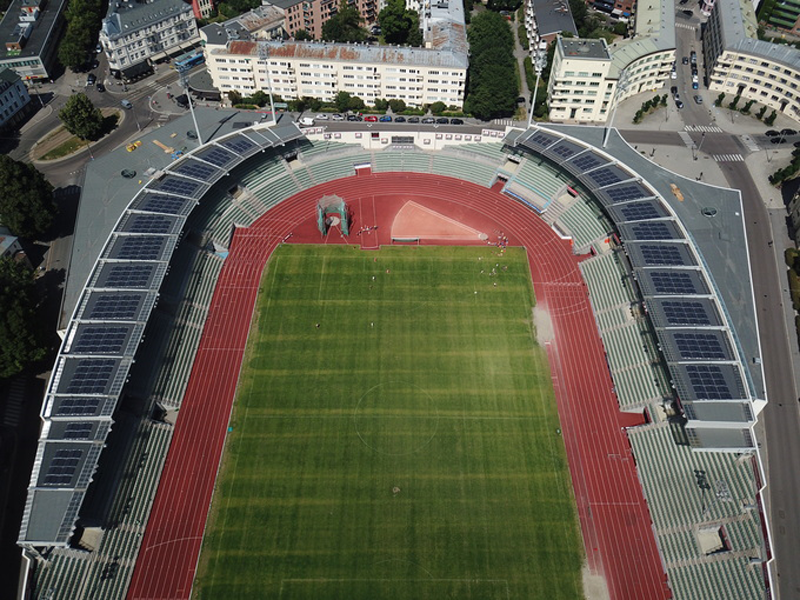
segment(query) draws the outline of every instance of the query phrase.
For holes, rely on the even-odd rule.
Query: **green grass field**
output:
[[[201,599],[261,598],[319,600],[580,599],[583,552],[545,349],[536,344],[532,323],[533,295],[525,253],[515,248],[499,256],[495,248],[392,247],[369,253],[348,246],[286,246],[277,249],[264,275],[224,457],[203,546],[194,597]]]

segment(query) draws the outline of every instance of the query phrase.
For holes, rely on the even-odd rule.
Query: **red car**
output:
[[[369,115],[371,116],[367,116],[363,119],[367,122],[378,122],[378,117],[373,115]]]

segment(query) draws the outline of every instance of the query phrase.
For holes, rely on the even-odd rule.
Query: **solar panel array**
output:
[[[725,320],[712,284],[706,272],[702,270],[694,248],[661,195],[595,148],[591,148],[571,139],[567,140],[555,132],[536,130],[517,139],[515,147],[544,157],[572,173],[595,197],[615,224],[664,355],[676,390],[684,405],[693,401],[732,400],[749,399],[745,390],[743,364],[737,359],[735,339]]]
[[[187,217],[211,185],[249,156],[274,145],[302,137],[300,130],[293,125],[280,127],[279,134],[258,135],[248,131],[232,134],[170,163],[133,198],[106,242],[84,289],[68,328],[51,377],[42,411],[44,421],[19,538],[21,544],[36,546],[64,546],[68,544],[77,516],[113,422],[112,418],[145,327],[158,296],[158,292]],[[64,512],[54,518],[54,506]]]

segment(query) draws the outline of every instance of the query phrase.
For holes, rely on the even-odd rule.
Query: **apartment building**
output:
[[[339,91],[346,91],[372,105],[376,99],[402,99],[411,107],[440,101],[449,106],[463,107],[468,57],[468,50],[462,3],[454,0],[428,7],[423,16],[425,48],[383,46],[367,44],[341,44],[320,42],[258,41],[251,34],[238,30],[232,33],[223,24],[203,27],[200,34],[204,44],[207,68],[215,87],[224,94],[234,90],[246,95],[270,89],[284,98],[314,97],[327,101],[333,100]]]
[[[113,73],[126,77],[140,69],[149,67],[151,63],[190,47],[200,40],[192,6],[180,0],[148,0],[141,2],[133,0],[111,0],[107,17],[103,21],[100,36],[100,42],[108,59],[109,66]]]
[[[638,4],[632,36],[609,45],[603,40],[588,40],[558,37],[548,87],[550,120],[560,122],[602,123],[606,121],[613,109],[614,104],[639,93],[660,91],[669,80],[671,69],[675,59],[674,9],[657,2],[651,5]]]
[[[554,41],[558,35],[564,32],[571,32],[576,38],[578,34],[567,0],[525,0],[525,23],[527,36],[532,47],[540,46],[544,48]]]
[[[0,67],[0,129],[11,128],[23,117],[25,113],[24,109],[28,106],[30,99],[27,89],[18,74],[6,67]]]
[[[306,30],[314,39],[320,39],[322,35],[322,28],[325,22],[337,13],[341,0],[268,0],[267,4],[279,8],[285,12],[286,29],[290,37],[294,37],[300,30]],[[356,8],[367,25],[375,23],[379,12],[379,0],[356,0],[350,4]]]
[[[0,53],[0,67],[12,68],[23,80],[49,80],[57,61],[58,40],[64,25],[63,12],[66,6],[67,0],[13,0],[0,23],[0,39],[4,43]]]
[[[757,20],[751,3],[747,0],[716,0],[705,27],[703,37],[703,49],[708,86],[711,91],[724,93],[732,96],[739,95],[746,101],[753,100],[800,122],[800,50],[788,46],[775,44],[757,39]]]

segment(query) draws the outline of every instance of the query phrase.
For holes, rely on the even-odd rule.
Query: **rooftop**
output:
[[[103,22],[102,31],[110,38],[126,34],[160,21],[170,16],[192,11],[191,5],[181,0],[148,0],[144,2],[132,0],[110,0],[108,13]]]
[[[150,179],[149,173],[153,173],[173,162],[172,152],[196,147],[197,141],[186,135],[195,129],[188,114],[183,118],[179,118],[132,141],[141,141],[141,145],[130,153],[121,149],[89,163],[87,167],[76,225],[71,260],[63,299],[61,330],[65,327],[75,308],[84,285],[108,237],[123,211],[134,196]],[[207,142],[241,129],[243,122],[251,126],[255,115],[235,110],[216,110],[204,107],[195,107],[195,114],[203,141]],[[125,170],[136,172],[134,178],[126,178],[121,174]],[[157,142],[163,144],[168,150],[158,146]]]
[[[617,41],[611,44],[612,64],[610,76],[616,78],[628,65],[642,57],[658,52],[675,49],[676,43],[674,6],[670,3],[657,0],[643,0],[637,3],[634,35],[630,38]]]
[[[18,24],[22,4],[21,0],[13,0],[0,23],[0,60],[11,60],[26,58],[38,57],[54,32],[54,27],[58,17],[66,4],[66,0],[52,0],[45,5],[38,18],[30,36],[24,48],[19,51],[11,51],[6,49],[5,42],[11,39],[12,33]]]
[[[577,37],[578,33],[567,0],[533,0],[533,8],[538,29],[540,35],[543,36],[560,33],[567,30]]]
[[[466,53],[451,50],[352,44],[343,44],[320,42],[278,42],[270,41],[266,43],[271,57],[292,58],[300,58],[312,60],[324,60],[344,62],[430,66],[450,68],[468,68],[468,57]],[[232,41],[226,49],[212,47],[209,51],[213,54],[228,54],[258,56],[258,42],[248,41]]]
[[[559,37],[558,41],[565,56],[572,59],[611,59],[605,40],[567,38]]]

